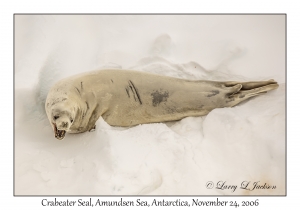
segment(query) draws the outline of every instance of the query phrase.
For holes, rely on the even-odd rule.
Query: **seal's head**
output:
[[[74,110],[67,104],[69,103],[62,101],[64,102],[60,102],[56,103],[50,107],[47,107],[47,112],[48,118],[53,128],[54,134],[57,139],[62,140],[65,136],[66,132],[68,132],[73,123],[75,117]]]

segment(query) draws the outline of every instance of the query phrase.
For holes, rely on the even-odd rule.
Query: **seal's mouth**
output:
[[[59,141],[60,140],[64,139],[66,132],[65,130],[58,130],[56,125],[57,124],[53,123],[54,131],[55,135],[55,139],[56,137]]]

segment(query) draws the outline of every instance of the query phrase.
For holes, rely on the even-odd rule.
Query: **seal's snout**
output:
[[[58,128],[63,129],[68,129],[68,127],[69,123],[67,122],[63,122],[65,121],[61,122],[58,124]]]
[[[60,140],[64,139],[66,132],[66,130],[64,130],[58,129],[57,125],[54,123],[52,123],[54,131],[55,137],[56,138],[59,140]]]
[[[69,120],[68,116],[60,116],[59,118],[55,120],[55,122],[57,126],[58,129],[60,130],[64,130],[68,131],[71,125],[70,118]]]

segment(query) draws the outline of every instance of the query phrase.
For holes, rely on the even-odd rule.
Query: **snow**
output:
[[[285,99],[286,95],[285,82],[285,15],[142,15],[92,15],[62,16],[49,15],[16,15],[15,20],[15,185],[15,195],[250,195],[285,195]],[[238,80],[242,81],[274,79],[280,83],[279,89],[249,100],[233,108],[215,109],[206,116],[198,117],[189,117],[176,122],[139,125],[131,128],[110,127],[101,117],[97,122],[97,131],[80,134],[67,134],[63,141],[56,140],[44,111],[44,102],[49,89],[54,82],[67,76],[82,72],[106,68],[132,69],[181,78],[192,79],[223,80]],[[216,189],[217,183],[240,186],[243,181],[266,183],[270,185],[276,185],[276,189],[257,189],[252,191],[240,189],[234,191],[227,189]],[[212,189],[207,189],[206,185],[210,180],[216,186]]]

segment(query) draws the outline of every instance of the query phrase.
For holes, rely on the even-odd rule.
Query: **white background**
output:
[[[162,5],[161,2],[151,5],[139,3],[138,7],[136,2],[131,3],[127,2],[117,7],[115,3],[100,3],[100,5],[92,6],[83,4],[76,6],[74,1],[72,4],[72,10],[70,10],[70,3],[63,5],[59,1],[57,4],[51,1],[51,5],[36,5],[37,1],[32,3],[26,2],[18,2],[2,5],[1,32],[1,47],[2,45],[1,57],[3,61],[3,70],[1,71],[2,85],[1,93],[4,97],[3,101],[9,101],[0,106],[4,111],[5,115],[1,123],[2,132],[6,134],[2,136],[3,144],[1,153],[3,156],[1,161],[3,167],[1,188],[2,204],[7,209],[13,209],[13,205],[27,205],[34,206],[36,210],[40,207],[40,203],[41,198],[13,198],[12,186],[13,180],[13,161],[12,156],[13,146],[12,142],[13,124],[12,118],[13,112],[13,99],[12,90],[13,75],[12,60],[13,50],[12,46],[13,40],[13,13],[20,12],[101,12],[123,12],[127,8],[127,12],[195,12],[216,12],[220,13],[239,12],[272,12],[270,13],[279,12],[288,14],[288,50],[288,67],[288,95],[292,96],[288,108],[288,113],[293,113],[286,118],[289,119],[288,135],[288,165],[290,170],[288,172],[288,196],[285,198],[260,198],[262,205],[280,206],[290,205],[296,202],[293,198],[293,193],[295,198],[298,186],[296,176],[297,178],[297,148],[294,144],[298,141],[295,138],[296,133],[293,133],[293,127],[296,128],[296,121],[291,120],[297,117],[297,102],[295,98],[297,97],[297,74],[295,72],[298,66],[294,66],[298,56],[299,42],[297,38],[299,36],[298,29],[297,12],[289,11],[286,8],[296,8],[296,5],[280,4],[273,3],[266,1],[253,4],[252,0],[250,4],[244,3],[239,7],[240,2],[237,1],[230,4],[219,1],[218,3],[214,2],[210,3],[192,5],[185,2],[175,3],[168,2]],[[244,198],[232,198],[231,200],[241,200]]]

